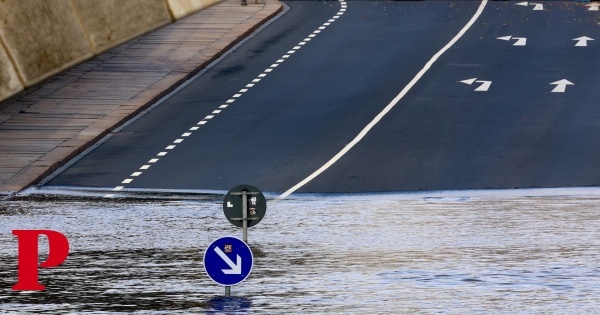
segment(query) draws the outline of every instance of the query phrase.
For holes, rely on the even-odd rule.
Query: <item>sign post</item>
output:
[[[225,285],[225,295],[229,298],[231,290],[229,286],[238,284],[247,278],[252,271],[253,261],[253,256],[251,251],[247,244],[238,238],[227,236],[218,239],[212,242],[204,253],[204,267],[207,274],[212,280],[221,285]]]
[[[239,185],[230,190],[225,196],[223,204],[223,210],[225,215],[229,222],[238,227],[242,227],[243,231],[242,235],[244,243],[248,241],[247,229],[259,223],[263,218],[266,212],[266,200],[263,194],[255,187],[248,185]]]

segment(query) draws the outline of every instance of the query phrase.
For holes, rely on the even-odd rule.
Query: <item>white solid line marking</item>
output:
[[[280,200],[285,198],[315,178],[330,167],[341,158],[366,136],[369,132],[412,88],[424,75],[439,58],[442,55],[456,43],[476,21],[483,11],[488,1],[489,0],[482,0],[482,1],[478,9],[472,18],[452,40],[431,58],[421,70],[417,74],[385,108],[349,143],[339,152],[325,164],[306,178],[275,199]]]
[[[142,172],[135,172],[130,175],[131,176],[136,177],[142,174]]]
[[[142,165],[144,166],[140,167],[140,169],[145,170],[149,169],[151,166],[149,165]]]
[[[128,184],[132,182],[134,180],[132,179],[125,179],[125,180],[121,182],[124,184]]]
[[[147,162],[149,163],[155,163],[159,161],[159,159],[152,159]]]
[[[167,152],[161,152],[156,155],[158,156],[163,156],[167,155]]]
[[[111,190],[114,191],[119,191],[123,189],[125,187],[123,186],[117,186],[113,189]]]
[[[170,145],[168,146],[164,149],[169,150],[173,149],[177,146],[174,145]]]
[[[111,198],[115,196],[114,194],[108,194],[104,195],[104,198]]]

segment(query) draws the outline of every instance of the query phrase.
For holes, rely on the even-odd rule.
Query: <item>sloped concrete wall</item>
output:
[[[14,63],[14,67],[19,73],[24,85],[35,84],[59,68],[67,67],[93,56],[86,39],[85,34],[81,28],[68,0],[5,0],[0,3],[0,36],[6,47],[7,52]]]
[[[0,102],[20,91],[70,67],[124,42],[219,2],[220,0],[0,0]]]
[[[148,31],[165,25],[171,23],[171,18],[166,3],[162,0],[103,0],[99,1],[81,0],[73,0],[74,9],[78,14],[82,25],[88,35],[93,53],[99,53],[132,38],[140,35]]]
[[[221,1],[222,0],[167,0],[170,9],[174,19],[179,19],[199,10],[208,7]]]
[[[11,61],[8,56],[4,45],[0,43],[0,99],[1,101],[3,96],[9,96],[18,92],[22,90],[24,87]]]

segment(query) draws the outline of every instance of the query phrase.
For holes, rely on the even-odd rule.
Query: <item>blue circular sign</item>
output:
[[[226,236],[213,241],[208,247],[204,254],[204,267],[206,272],[211,279],[217,283],[226,286],[236,285],[246,279],[252,270],[253,262],[253,255],[248,245],[237,237]]]

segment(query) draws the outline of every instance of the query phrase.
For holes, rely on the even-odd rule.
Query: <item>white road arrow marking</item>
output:
[[[566,86],[569,85],[573,85],[575,84],[565,79],[562,79],[562,80],[551,83],[549,84],[552,85],[556,85],[556,87],[550,92],[563,93],[566,91]]]
[[[517,41],[512,45],[515,46],[526,46],[526,43],[527,39],[523,37],[516,37],[508,36],[504,36],[502,37],[498,37],[497,39],[508,41],[512,39],[516,39]]]
[[[599,11],[600,5],[599,3],[594,3],[586,5],[586,6],[591,7],[587,10],[592,11]]]
[[[583,36],[578,38],[572,39],[578,41],[575,45],[575,46],[579,47],[583,47],[587,46],[587,41],[593,40],[595,40],[591,38],[586,36]]]
[[[543,10],[543,4],[537,3],[531,3],[531,5],[535,5],[535,8],[534,6],[533,10]]]
[[[470,85],[474,83],[477,79],[478,78],[472,78],[474,79],[470,79],[459,81],[462,83],[468,84]]]
[[[491,85],[492,81],[489,81],[477,80],[477,78],[472,78],[474,79],[469,79],[460,81],[461,83],[465,83],[466,84],[471,85],[476,82],[477,83],[481,83],[481,84],[477,89],[476,87],[475,91],[488,91]]]
[[[521,3],[516,3],[516,5],[525,6],[530,6],[528,5],[534,6],[533,10],[543,10],[543,4],[539,3],[519,2]]]
[[[219,247],[215,247],[214,250],[223,260],[231,269],[222,269],[223,274],[234,274],[241,275],[242,271],[242,262],[241,258],[238,254],[237,257],[236,263],[233,262]]]

